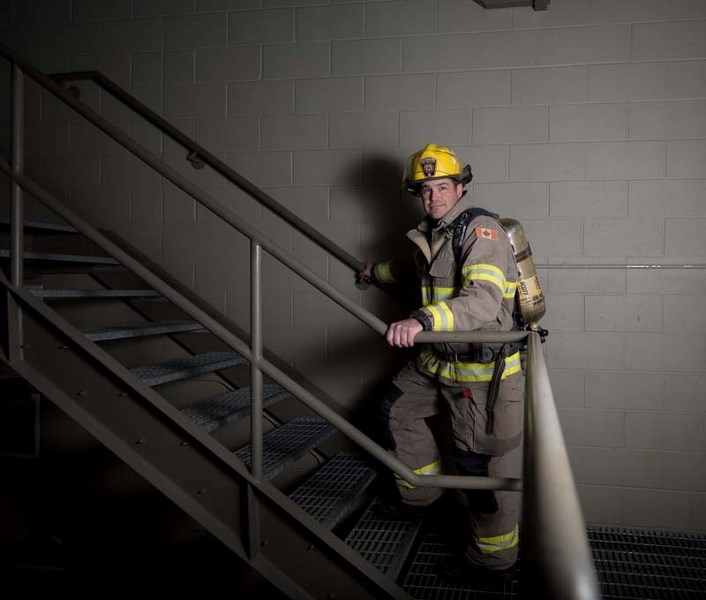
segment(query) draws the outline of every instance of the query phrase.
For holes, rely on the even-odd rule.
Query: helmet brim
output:
[[[421,187],[424,182],[442,179],[451,179],[464,186],[471,182],[473,176],[470,164],[467,164],[461,171],[461,173],[453,175],[444,174],[437,176],[429,177],[419,181],[412,181],[405,173],[405,178],[403,182],[403,188],[412,195],[419,196],[421,195]]]

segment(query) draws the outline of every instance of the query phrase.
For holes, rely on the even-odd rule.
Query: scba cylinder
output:
[[[510,218],[502,218],[500,221],[508,236],[514,253],[519,273],[517,291],[517,301],[520,314],[530,330],[539,330],[539,322],[546,312],[546,301],[537,276],[531,249],[522,226],[517,220]]]

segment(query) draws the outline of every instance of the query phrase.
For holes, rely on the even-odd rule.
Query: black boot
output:
[[[460,583],[508,583],[518,579],[519,572],[516,562],[512,567],[504,569],[490,569],[473,563],[464,556],[449,556],[438,565],[438,573],[439,577],[445,580]]]

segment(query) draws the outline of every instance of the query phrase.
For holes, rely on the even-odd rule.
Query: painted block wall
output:
[[[522,221],[531,243],[548,303],[546,354],[555,398],[587,521],[601,524],[706,531],[706,95],[706,3],[701,0],[552,0],[548,11],[534,12],[530,7],[486,10],[470,0],[177,0],[0,0],[0,39],[46,72],[100,70],[360,260],[383,258],[405,250],[404,232],[421,216],[416,202],[398,190],[404,158],[430,140],[452,146],[474,169],[470,191],[479,205]],[[28,85],[28,171],[97,225],[116,229],[234,319],[248,325],[248,241],[51,98]],[[265,258],[266,344],[348,409],[363,407],[401,359],[375,334],[273,260]],[[191,169],[181,148],[92,86],[81,86],[82,98],[130,135],[351,298],[386,321],[405,314],[402,307],[376,290],[360,291],[353,284],[353,273],[212,171]]]

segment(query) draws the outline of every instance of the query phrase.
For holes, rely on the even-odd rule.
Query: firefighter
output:
[[[467,343],[420,344],[413,359],[396,374],[380,402],[373,408],[377,441],[419,476],[454,472],[464,475],[519,478],[521,450],[524,378],[518,345]],[[421,283],[421,306],[404,319],[389,324],[385,339],[391,347],[411,348],[419,332],[502,331],[512,330],[518,271],[511,244],[496,215],[474,206],[464,188],[472,178],[470,165],[463,166],[453,150],[430,142],[408,159],[402,183],[408,192],[420,198],[426,217],[406,235],[414,245],[411,259],[366,263],[358,278],[381,285],[402,284],[412,278]],[[468,534],[462,545],[464,550],[441,566],[441,576],[461,580],[508,578],[512,576],[518,553],[520,497],[516,491],[466,490],[463,495]],[[444,490],[431,487],[416,487],[396,476],[396,503],[382,508],[384,515],[407,517],[422,514],[440,499]],[[427,419],[447,409],[451,418],[452,468],[444,470],[441,453]]]

